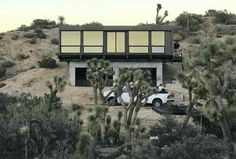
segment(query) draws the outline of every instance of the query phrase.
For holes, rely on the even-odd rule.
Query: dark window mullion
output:
[[[117,32],[115,32],[115,54],[117,51]]]
[[[152,50],[152,45],[151,47],[152,39],[152,35],[150,30],[148,33],[148,52],[151,56]]]
[[[107,32],[103,31],[103,46],[102,44],[103,50],[103,54],[107,53]]]
[[[127,30],[125,33],[125,52],[127,56],[129,53],[129,33]]]
[[[80,42],[81,46],[80,50],[81,54],[80,52],[81,56],[84,52],[84,31],[81,31],[80,35],[81,34]]]

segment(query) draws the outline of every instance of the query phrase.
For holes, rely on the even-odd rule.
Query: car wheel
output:
[[[162,103],[163,102],[159,99],[154,99],[152,104],[154,108],[155,107],[160,107]]]
[[[107,102],[108,106],[115,106],[117,103],[116,99],[113,97],[109,97],[111,98],[108,98]]]

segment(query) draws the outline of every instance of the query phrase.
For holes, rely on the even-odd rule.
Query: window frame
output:
[[[100,30],[86,30],[82,31],[82,38],[81,36],[82,40],[82,46],[81,44],[82,48],[81,46],[82,51],[81,53],[85,55],[88,54],[103,54],[104,52],[104,42],[105,44],[104,35],[104,31]],[[102,34],[102,44],[100,45],[98,45],[84,44],[85,35],[84,37],[85,33],[84,35],[85,32],[101,32]],[[92,48],[94,47],[101,48],[102,51],[100,52],[96,51],[92,52],[85,52],[85,48]]]
[[[60,40],[60,53],[63,54],[79,54],[81,53],[81,36],[82,32],[81,31],[73,30],[60,30],[60,38],[59,36]],[[63,40],[62,35],[63,32],[77,32],[79,33],[79,37],[80,41],[79,40],[79,45],[78,45],[70,44],[72,45],[66,44],[62,44],[62,38]],[[63,48],[78,48],[80,51],[78,52],[62,52]]]
[[[150,40],[150,53],[153,54],[165,54],[165,40],[166,36],[165,38],[166,31],[158,30],[154,30],[156,31],[150,31],[150,37],[151,35]],[[152,43],[153,41],[153,34],[152,33],[155,32],[163,32],[164,35],[163,36],[164,44],[162,45],[157,45]],[[153,48],[163,48],[163,52],[153,52]]]
[[[128,31],[128,53],[132,55],[135,54],[146,54],[144,55],[149,54],[149,46],[150,40],[149,42],[150,39],[149,38],[150,34],[149,36],[149,31],[145,30],[133,30],[135,31],[131,30],[133,31]],[[147,34],[147,45],[138,45],[140,44],[136,45],[131,45],[130,42],[130,32],[146,32]],[[130,52],[131,48],[147,48],[147,52]]]
[[[106,42],[105,40],[106,46],[106,53],[109,54],[125,54],[126,52],[126,31],[107,31],[105,32],[106,38]],[[115,33],[115,51],[113,52],[109,52],[108,49],[108,34],[111,33]],[[117,50],[118,46],[118,41],[117,37],[118,39],[117,33],[123,33],[124,46],[123,49],[124,51],[123,52],[117,51],[118,49]]]

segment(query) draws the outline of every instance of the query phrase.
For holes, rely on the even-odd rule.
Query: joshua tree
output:
[[[232,71],[235,66],[236,59],[235,56],[235,46],[230,45],[223,43],[215,42],[210,40],[202,44],[199,50],[197,55],[195,57],[195,62],[194,62],[198,69],[199,75],[200,80],[203,81],[205,89],[207,90],[207,95],[206,108],[213,110],[214,114],[208,114],[213,120],[217,120],[222,129],[223,135],[225,139],[232,139],[230,130],[229,121],[226,109],[229,109],[229,105],[232,101],[228,100],[228,94],[235,94],[235,92],[231,92],[230,83],[235,80],[235,76],[232,75]],[[223,102],[226,98],[227,103]]]
[[[102,90],[104,89],[104,88],[108,83],[109,82],[108,77],[113,74],[112,67],[111,69],[109,61],[105,61],[107,60],[93,58],[93,59],[87,61],[88,68],[87,71],[87,78],[90,82],[92,84],[94,96],[94,104],[98,104],[98,90],[99,92],[99,96],[102,103],[103,104],[105,104],[105,101]]]
[[[156,25],[161,24],[168,15],[168,11],[166,10],[164,14],[164,16],[159,16],[159,13],[162,8],[162,5],[161,4],[157,4],[157,10],[156,21]]]
[[[195,67],[197,66],[194,63],[194,59],[190,57],[185,57],[183,61],[183,71],[178,77],[179,79],[182,83],[182,87],[187,89],[188,91],[188,97],[189,95],[188,102],[189,102],[188,105],[187,114],[183,123],[183,130],[182,128],[183,132],[188,123],[191,116],[191,112],[194,106],[198,104],[197,101],[198,98],[202,98],[206,96],[206,91],[203,86],[200,80],[199,79],[198,72]],[[197,94],[194,94],[195,93]]]
[[[55,76],[54,79],[54,87],[52,82],[48,81],[46,82],[46,86],[49,88],[50,92],[50,94],[45,94],[45,100],[48,102],[49,106],[49,110],[51,110],[55,108],[57,108],[61,106],[60,102],[60,98],[57,97],[57,93],[60,92],[64,91],[65,85],[66,85],[65,78],[63,77],[59,77]],[[47,101],[48,100],[50,101]]]
[[[60,21],[60,25],[64,25],[65,17],[63,16],[59,16],[58,19]]]
[[[137,116],[139,111],[147,102],[148,96],[149,96],[153,93],[154,89],[151,87],[150,83],[151,79],[151,75],[150,71],[146,70],[137,69],[129,68],[123,68],[119,70],[119,75],[115,82],[115,84],[114,89],[117,96],[122,105],[123,111],[123,117],[124,121],[123,124],[126,131],[126,140],[127,144],[135,140],[132,137],[132,133],[134,133],[136,128],[138,128],[137,123]],[[127,90],[129,94],[130,100],[128,104],[123,101],[122,96],[121,97],[124,88],[127,89]],[[132,154],[133,154],[135,149],[135,145],[131,143],[132,150]]]

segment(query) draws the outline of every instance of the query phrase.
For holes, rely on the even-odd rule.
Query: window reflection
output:
[[[61,45],[80,45],[80,32],[78,31],[62,31],[61,34]]]
[[[129,45],[148,45],[148,32],[146,31],[130,31],[129,34]]]
[[[61,47],[61,52],[64,53],[80,53],[80,47]]]
[[[84,34],[84,45],[103,45],[103,32],[101,31],[85,31]]]
[[[103,51],[103,47],[84,47],[84,53],[102,53]]]
[[[108,32],[107,35],[107,52],[109,53],[120,52],[118,53],[125,52],[125,33],[123,32]]]
[[[148,47],[130,47],[129,50],[130,53],[148,53]]]
[[[152,31],[152,45],[160,45],[164,46],[165,44],[165,32],[161,31]]]

